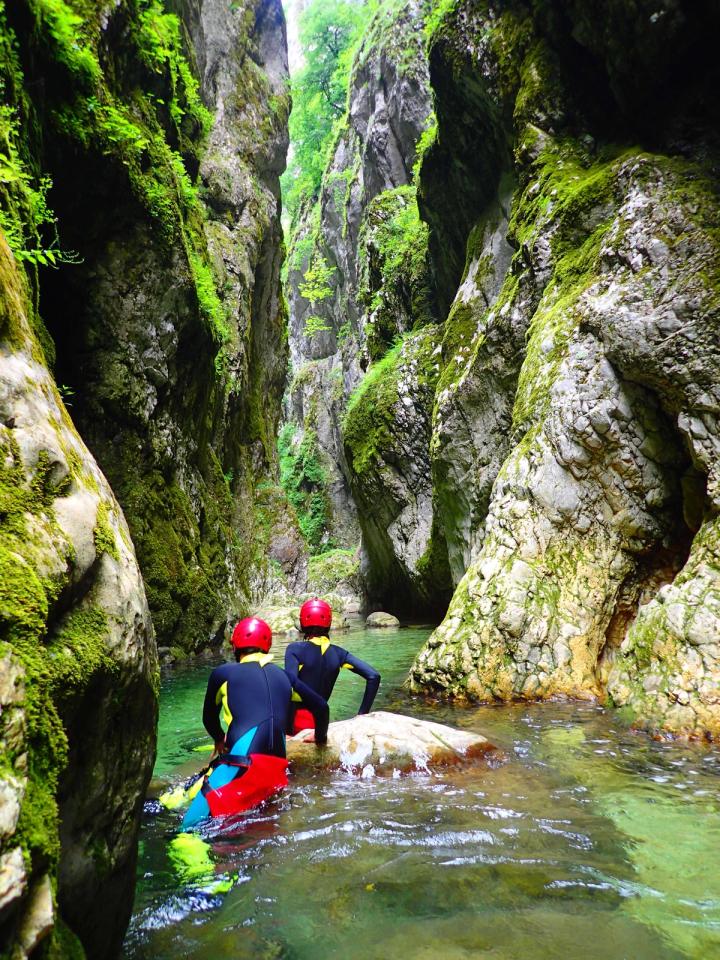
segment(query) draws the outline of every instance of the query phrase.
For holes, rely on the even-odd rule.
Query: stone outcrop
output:
[[[377,611],[369,615],[366,619],[366,626],[373,629],[396,628],[400,626],[400,621],[393,615],[381,611]]]
[[[49,372],[42,348],[32,331],[33,313],[26,278],[0,237],[0,497],[3,523],[0,538],[0,758],[0,927],[3,943],[18,958],[28,957],[41,942],[51,937],[56,956],[77,955],[77,935],[90,956],[111,957],[118,951],[130,913],[134,894],[137,833],[143,797],[154,763],[157,708],[157,658],[147,603],[127,524],[103,474],[76,431]]]
[[[289,253],[288,294],[290,309],[290,343],[293,373],[286,414],[304,436],[315,435],[325,478],[314,489],[327,498],[326,537],[342,547],[356,548],[362,531],[364,553],[373,552],[374,542],[351,482],[354,473],[342,435],[342,420],[352,391],[357,387],[369,360],[379,360],[398,337],[431,320],[426,272],[427,234],[418,217],[412,180],[418,142],[430,119],[430,96],[422,30],[425,5],[412,0],[395,8],[381,8],[371,22],[355,56],[348,93],[348,115],[336,138],[317,202],[304,211],[294,231]]]
[[[329,724],[327,745],[320,751],[314,744],[304,744],[301,733],[288,740],[288,756],[295,765],[341,766],[367,775],[420,770],[486,759],[496,751],[495,747],[481,735],[458,730],[441,724],[384,711],[373,712]]]
[[[648,13],[652,38],[642,31],[643,56],[634,61],[631,84],[623,64],[643,13],[615,10],[627,33],[597,29],[590,3],[577,3],[562,15],[558,6],[459,4],[440,17],[431,41],[430,68],[439,128],[420,170],[419,198],[430,227],[430,251],[439,303],[460,283],[442,330],[442,366],[434,396],[431,449],[435,524],[446,541],[451,575],[458,586],[445,619],[413,666],[412,685],[479,700],[607,695],[649,729],[715,737],[720,731],[716,542],[718,423],[718,208],[710,58],[703,36],[711,26],[707,11]],[[687,58],[694,44],[707,76],[687,60],[687,75],[670,66],[668,48]],[[651,131],[656,143],[644,150],[632,145]],[[661,100],[672,72],[673,98]],[[440,171],[453,170],[443,194]],[[483,168],[482,186],[469,182]]]

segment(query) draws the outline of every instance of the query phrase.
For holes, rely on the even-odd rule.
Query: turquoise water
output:
[[[416,960],[486,957],[500,960],[720,958],[720,753],[696,745],[656,743],[625,728],[614,715],[592,704],[556,703],[502,707],[460,708],[407,697],[400,688],[410,662],[428,630],[347,633],[337,640],[377,666],[384,678],[376,706],[480,731],[506,752],[502,763],[392,779],[360,779],[342,771],[295,775],[287,794],[248,817],[212,826],[205,834],[217,873],[234,878],[227,894],[212,894],[208,883],[188,883],[173,865],[167,850],[180,818],[148,801],[143,825],[135,911],[126,942],[125,958],[209,958],[213,960],[411,957]],[[175,669],[163,681],[157,775],[161,783],[202,762],[191,749],[207,741],[199,717],[210,663]],[[344,672],[332,702],[334,720],[353,715],[362,697],[363,682]]]

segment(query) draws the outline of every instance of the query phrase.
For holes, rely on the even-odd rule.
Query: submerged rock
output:
[[[366,626],[369,628],[380,628],[399,627],[400,623],[399,619],[393,615],[385,612],[378,611],[371,614],[366,618]]]
[[[327,745],[320,751],[315,745],[302,743],[301,735],[287,740],[288,756],[296,765],[305,764],[328,766],[340,765],[365,771],[370,764],[376,772],[398,770],[405,772],[414,769],[424,770],[432,766],[443,766],[485,758],[497,748],[481,735],[458,730],[442,724],[383,711],[375,711],[371,713],[329,724]]]

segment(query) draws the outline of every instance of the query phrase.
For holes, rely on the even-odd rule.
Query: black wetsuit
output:
[[[330,697],[341,669],[349,669],[366,680],[365,692],[358,714],[364,714],[370,711],[381,680],[380,674],[371,666],[353,655],[343,648],[328,642],[327,638],[315,638],[317,642],[311,640],[295,642],[286,647],[285,660],[285,669],[291,678],[297,678],[301,670],[302,682],[327,701]]]
[[[283,668],[267,662],[263,666],[257,658],[237,663],[226,663],[215,668],[209,678],[203,711],[203,724],[214,742],[224,739],[230,752],[242,737],[242,754],[256,753],[286,757],[285,732],[291,719],[291,697],[294,689],[305,707],[311,711],[315,719],[315,741],[322,744],[326,740],[329,717],[329,709],[326,701],[296,676],[292,678]],[[223,734],[219,716],[221,706],[228,725],[227,735]]]

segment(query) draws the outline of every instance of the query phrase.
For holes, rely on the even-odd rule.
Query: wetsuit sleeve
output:
[[[285,655],[285,669],[292,681],[298,677],[301,662],[293,643],[286,648]]]
[[[344,651],[344,656],[343,669],[348,669],[362,677],[366,680],[366,684],[365,691],[362,702],[358,711],[358,715],[369,713],[381,682],[381,676],[374,668],[365,662],[355,657],[347,651]]]
[[[305,707],[309,709],[313,715],[315,722],[315,742],[323,745],[327,740],[327,731],[329,723],[329,707],[326,700],[296,677],[291,679],[294,690],[299,694]]]
[[[203,709],[203,724],[211,739],[216,743],[224,738],[224,732],[220,723],[219,717],[220,707],[217,701],[217,695],[223,681],[220,671],[216,669],[211,674],[208,682]]]

